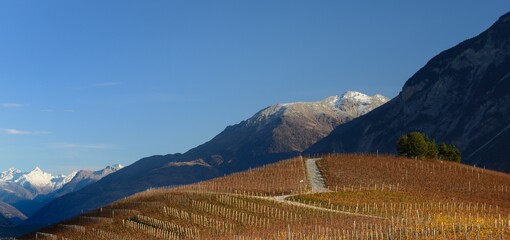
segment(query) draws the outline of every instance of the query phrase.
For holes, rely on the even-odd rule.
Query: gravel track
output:
[[[315,158],[313,159],[307,159],[306,162],[306,166],[308,174],[308,179],[311,190],[312,193],[329,192],[329,190],[326,186],[323,179],[322,175],[317,165],[317,161],[321,159],[319,158]]]

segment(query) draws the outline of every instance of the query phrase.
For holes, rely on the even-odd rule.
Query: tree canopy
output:
[[[398,141],[397,146],[398,155],[413,158],[436,158],[447,161],[460,162],[461,160],[461,154],[457,147],[453,145],[449,145],[445,143],[441,143],[438,147],[433,140],[430,140],[428,136],[422,133],[418,132],[411,132],[401,136]]]
[[[460,162],[461,160],[461,154],[457,147],[453,145],[449,145],[444,143],[441,143],[438,147],[439,160],[440,159],[447,161]]]
[[[401,136],[397,144],[397,150],[399,155],[414,158],[436,158],[438,153],[438,149],[436,146],[435,142],[430,140],[425,134],[418,132],[411,132],[402,136]]]

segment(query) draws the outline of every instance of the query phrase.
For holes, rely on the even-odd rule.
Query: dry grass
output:
[[[391,187],[417,197],[425,201],[435,201],[470,202],[495,206],[506,212],[510,211],[510,175],[456,163],[433,160],[416,160],[391,156],[357,155],[338,155],[325,157],[319,164],[327,185],[332,189],[343,190],[344,187],[354,189],[364,188],[373,189],[380,189],[384,186],[387,191]]]
[[[510,239],[510,197],[507,189],[510,179],[508,175],[452,163],[444,163],[432,161],[418,161],[387,156],[340,155],[324,158],[319,164],[327,185],[333,191],[327,193],[307,194],[306,177],[303,159],[297,158],[213,180],[171,189],[151,189],[66,222],[41,230],[60,239],[397,239],[453,239],[478,238]],[[265,196],[275,195],[296,194],[291,200],[318,207],[318,209],[279,202]],[[50,239],[50,235],[45,236],[39,235],[39,239]],[[33,234],[22,239],[35,239]],[[368,215],[360,216],[345,213]]]
[[[326,185],[334,192],[294,196],[291,200],[338,209],[342,211],[380,216],[391,219],[391,223],[389,227],[394,229],[407,238],[435,238],[439,237],[448,239],[459,238],[505,239],[510,237],[510,176],[505,174],[455,163],[432,160],[415,160],[390,156],[356,155],[338,155],[325,157],[319,163]]]
[[[300,157],[267,165],[263,167],[249,170],[244,172],[236,173],[223,177],[200,183],[186,186],[180,189],[231,193],[236,193],[246,195],[264,195],[269,196],[291,194],[301,193],[307,190],[306,175],[303,159]]]

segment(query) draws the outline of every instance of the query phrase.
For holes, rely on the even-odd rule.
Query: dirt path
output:
[[[317,161],[321,159],[319,158],[315,158],[313,159],[307,159],[306,161],[306,165],[308,176],[309,184],[311,188],[311,193],[329,192],[329,190],[326,186],[323,179],[322,175],[317,165]]]
[[[325,192],[330,192],[330,191],[325,184],[321,173],[317,165],[317,161],[321,158],[315,158],[311,159],[306,159],[306,168],[308,176],[309,186],[311,187],[311,191],[305,194],[309,194]],[[263,199],[270,200],[291,205],[323,211],[332,212],[363,217],[382,219],[387,219],[385,218],[376,216],[354,213],[325,208],[315,206],[297,202],[286,200],[286,198],[296,195],[297,194],[291,195],[274,196],[266,197],[257,197]]]
[[[375,216],[356,213],[341,211],[333,209],[325,208],[307,204],[297,202],[288,200],[285,199],[292,196],[299,195],[297,194],[274,196],[249,196],[234,194],[224,193],[220,194],[226,194],[234,196],[249,197],[263,199],[291,205],[323,211],[332,212],[349,215],[364,217],[380,219],[385,219],[387,218]],[[325,192],[331,192],[326,186],[323,179],[322,175],[317,165],[317,161],[321,158],[315,158],[313,159],[306,159],[305,167],[307,171],[309,184],[311,188],[311,191],[303,194],[311,194]],[[214,192],[210,193],[219,194]]]

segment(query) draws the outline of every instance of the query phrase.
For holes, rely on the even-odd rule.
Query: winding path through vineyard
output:
[[[307,159],[306,162],[306,168],[308,173],[309,183],[311,190],[312,193],[327,192],[329,191],[325,184],[321,173],[317,165],[317,161],[321,159],[319,158],[315,158],[311,159]]]
[[[322,175],[317,165],[317,161],[321,159],[319,158],[305,159],[305,165],[308,176],[308,180],[311,191],[305,194],[311,194],[325,192],[331,191],[326,187]],[[257,198],[267,199],[279,202],[296,206],[318,210],[323,211],[340,213],[350,215],[366,217],[380,219],[386,219],[386,218],[375,216],[362,214],[343,211],[335,210],[331,208],[325,208],[321,206],[316,206],[297,202],[286,199],[289,197],[294,196],[299,194],[292,194],[290,195],[286,195],[266,197],[259,197]]]

